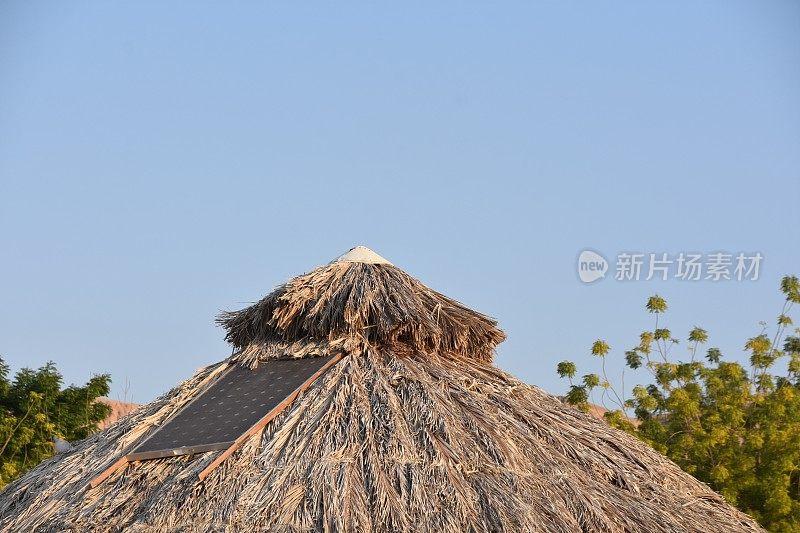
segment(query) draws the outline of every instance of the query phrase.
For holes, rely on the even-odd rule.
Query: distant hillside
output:
[[[107,398],[101,398],[98,400],[112,407],[112,411],[110,415],[98,425],[99,429],[105,429],[122,417],[132,412],[138,408],[140,404],[124,402]]]
[[[598,405],[589,402],[588,407],[588,413],[593,416],[599,419],[604,420],[604,414],[610,410]],[[627,416],[628,420],[637,428],[641,422],[637,419],[635,417]],[[559,398],[562,402],[566,404],[566,400],[563,396],[559,396]]]

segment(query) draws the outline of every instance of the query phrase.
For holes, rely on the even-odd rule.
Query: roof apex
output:
[[[388,260],[366,247],[360,245],[352,248],[347,252],[331,262],[342,262],[393,265]]]

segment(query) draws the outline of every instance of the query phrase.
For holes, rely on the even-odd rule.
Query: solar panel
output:
[[[127,456],[130,461],[197,453],[228,448],[241,436],[274,410],[283,408],[294,398],[294,393],[307,386],[333,362],[333,357],[314,357],[297,359],[280,359],[261,362],[257,368],[251,369],[238,365],[232,367]]]

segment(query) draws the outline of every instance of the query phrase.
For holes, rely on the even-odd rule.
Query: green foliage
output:
[[[606,342],[602,340],[598,340],[594,342],[591,351],[592,355],[603,357],[609,352],[610,348]]]
[[[719,348],[713,347],[708,349],[706,357],[709,362],[714,364],[719,363],[722,356],[722,354]]]
[[[572,362],[564,361],[559,363],[557,367],[557,371],[560,377],[562,378],[566,377],[572,379],[576,375],[577,369],[576,365]]]
[[[566,395],[566,398],[569,403],[578,407],[584,410],[588,410],[588,398],[589,400],[588,392],[585,386],[572,385]]]
[[[589,390],[600,385],[600,377],[596,374],[588,374],[583,376],[582,380],[585,387]]]
[[[654,295],[649,298],[645,308],[651,313],[663,313],[667,311],[667,305],[666,300],[658,295]]]
[[[785,276],[781,282],[781,290],[786,296],[788,302],[793,303],[800,303],[800,281],[797,276]]]
[[[636,349],[640,352],[646,355],[650,354],[652,350],[652,345],[654,338],[654,332],[642,332],[640,335],[640,343]]]
[[[696,326],[691,331],[688,338],[689,342],[703,343],[707,342],[708,338],[708,334],[707,334],[706,330]]]
[[[654,338],[656,341],[663,340],[668,340],[672,339],[670,330],[665,328],[659,328],[654,331]]]
[[[98,423],[110,415],[111,409],[107,404],[96,402],[96,398],[109,394],[110,377],[106,375],[93,376],[83,387],[72,385],[62,390],[62,376],[51,361],[36,371],[26,368],[18,371],[13,380],[9,380],[10,367],[0,357],[0,488],[4,485],[53,454],[53,441],[55,437],[68,441],[83,439],[95,431]]]
[[[595,341],[590,352],[602,357],[602,375],[586,374],[580,384],[572,384],[565,400],[588,411],[591,391],[602,384],[601,402],[611,401],[619,407],[603,415],[608,424],[633,434],[666,455],[689,473],[708,484],[740,509],[756,518],[769,532],[784,533],[800,531],[800,329],[785,335],[793,323],[789,313],[793,305],[800,302],[800,282],[796,276],[785,276],[780,285],[785,301],[776,323],[776,331],[769,333],[766,328],[744,342],[750,361],[749,369],[737,362],[724,362],[719,348],[707,348],[705,360],[695,358],[699,345],[707,343],[710,335],[697,325],[688,334],[689,361],[675,361],[669,353],[677,341],[658,321],[668,308],[666,300],[657,295],[647,299],[646,310],[656,315],[654,328],[639,335],[638,345],[624,352],[625,363],[631,370],[648,373],[650,384],[633,386],[630,399],[618,394],[605,375],[605,360],[611,349],[605,341]],[[574,363],[563,361],[558,368],[570,368],[572,378],[578,373]]]
[[[613,427],[629,432],[635,432],[635,426],[625,414],[622,410],[614,410],[612,411],[607,411],[603,416],[607,423]]]

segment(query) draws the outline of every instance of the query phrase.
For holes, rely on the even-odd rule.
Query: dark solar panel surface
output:
[[[147,440],[134,450],[132,455],[145,454],[155,457],[178,455],[225,448],[281,403],[328,362],[329,356],[286,360],[273,360],[262,362],[255,370],[236,365],[226,372],[205,391],[185,407]]]

